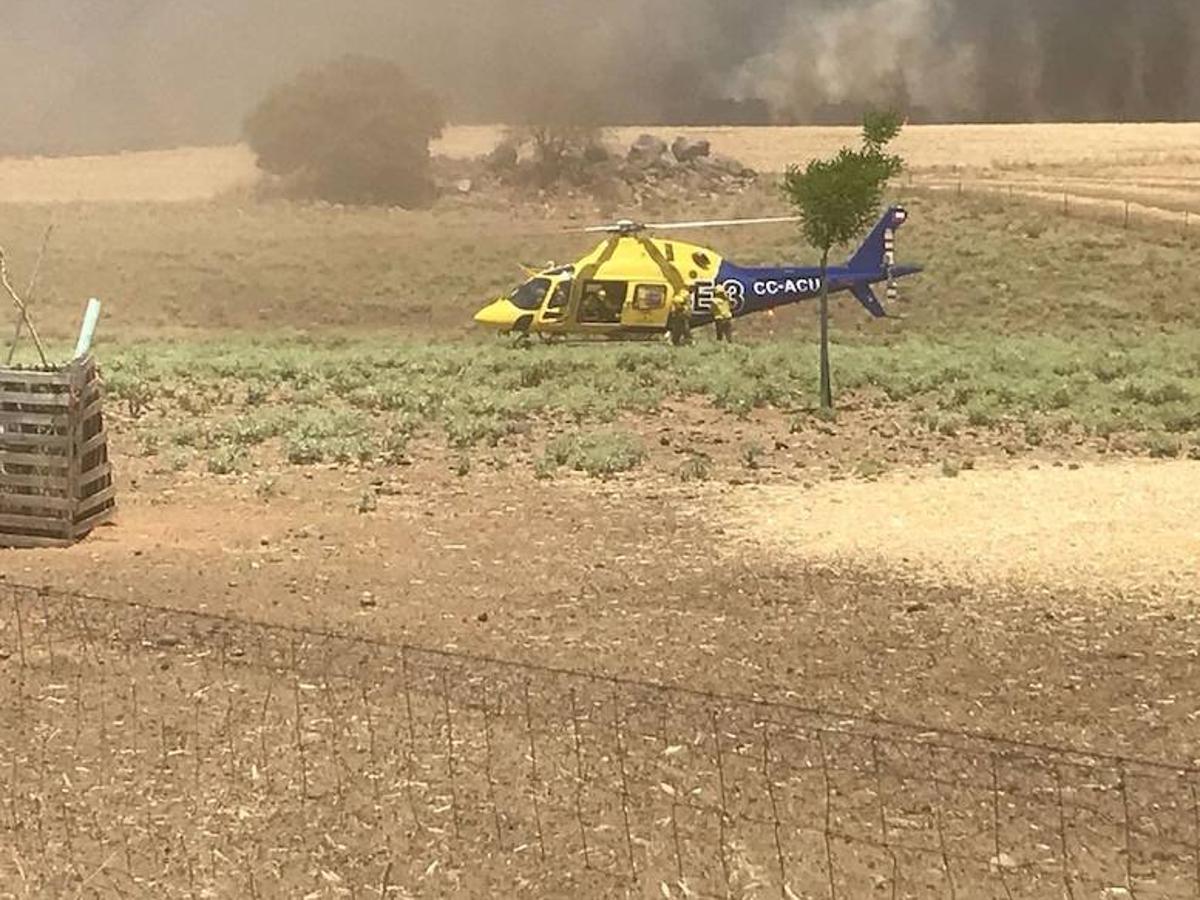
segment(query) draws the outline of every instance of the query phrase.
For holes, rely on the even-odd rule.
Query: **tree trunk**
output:
[[[821,259],[821,281],[819,307],[820,317],[820,408],[825,411],[832,411],[833,407],[829,345],[829,296],[827,272],[828,268],[829,248],[825,248]]]

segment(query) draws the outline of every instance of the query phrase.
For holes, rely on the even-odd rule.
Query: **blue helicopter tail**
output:
[[[888,246],[889,230],[894,240],[894,233],[907,221],[908,213],[903,207],[893,206],[886,211],[863,244],[849,261],[847,267],[853,271],[873,274],[884,270],[887,262],[887,254],[894,251],[894,246]]]
[[[907,221],[908,213],[903,207],[893,206],[886,211],[868,237],[846,265],[853,280],[850,290],[863,307],[874,317],[883,318],[888,315],[871,287],[872,282],[886,278],[892,280],[919,272],[921,268],[914,266],[895,266],[895,232]]]

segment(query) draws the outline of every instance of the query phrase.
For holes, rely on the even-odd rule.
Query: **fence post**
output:
[[[1126,200],[1124,204],[1124,222],[1123,227],[1127,230],[1130,225],[1130,201]]]

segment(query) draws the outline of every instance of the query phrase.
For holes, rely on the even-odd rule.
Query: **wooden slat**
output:
[[[19,404],[25,406],[58,407],[66,407],[70,405],[70,394],[65,392],[61,393],[32,393],[24,391],[6,390],[0,384],[0,404]]]
[[[0,465],[19,465],[39,467],[53,469],[66,469],[69,465],[70,459],[67,455],[55,456],[9,451],[0,449]]]
[[[47,514],[53,516],[56,511],[61,511],[70,515],[79,504],[76,498],[65,496],[56,496],[41,494],[17,494],[0,492],[0,511],[18,515],[40,515],[39,509],[47,511]]]
[[[65,533],[72,523],[69,516],[64,517],[49,515],[23,515],[12,513],[0,513],[0,530],[10,530],[24,532],[48,532],[52,534]]]
[[[73,537],[56,537],[34,536],[5,532],[0,529],[0,548],[25,549],[62,548],[71,546],[74,542]]]
[[[72,497],[73,502],[79,507],[79,512],[86,516],[91,515],[94,510],[103,505],[108,504],[115,498],[116,492],[116,485],[110,485],[92,495],[81,500]]]
[[[20,382],[6,381],[0,378],[0,398],[5,402],[19,402],[9,398],[22,395],[38,397],[70,397],[70,386],[64,386],[60,389],[56,388],[47,389],[39,385]]]
[[[64,429],[70,425],[70,416],[65,412],[51,413],[0,409],[0,431],[15,426],[27,425],[31,426]]]
[[[80,489],[85,491],[89,487],[97,481],[112,475],[112,467],[110,462],[106,461],[94,467],[86,472],[81,473],[79,484]]]
[[[60,368],[51,370],[5,366],[0,368],[0,381],[12,381],[27,380],[33,383],[45,383],[67,385],[71,384],[72,374],[71,367]]]
[[[11,487],[17,488],[22,487],[51,490],[65,494],[67,483],[64,475],[22,474],[6,472],[0,474],[0,493]]]
[[[97,387],[94,391],[89,392],[89,396],[85,398],[80,410],[77,415],[81,422],[85,422],[91,419],[96,415],[102,413],[103,403],[103,390]]]
[[[73,527],[73,534],[76,540],[81,538],[89,533],[96,528],[112,520],[116,512],[116,507],[114,503],[106,508],[87,518],[76,523]]]
[[[80,457],[84,456],[107,443],[107,437],[106,430],[102,430],[82,444],[77,451]]]
[[[41,449],[46,451],[60,449],[69,449],[71,445],[71,439],[69,435],[55,434],[33,434],[6,430],[0,434],[0,449],[7,450],[15,450],[25,453],[27,448]]]

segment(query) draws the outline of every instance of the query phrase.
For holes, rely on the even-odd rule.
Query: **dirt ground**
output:
[[[739,693],[758,693],[852,713],[1185,760],[1193,758],[1200,696],[1197,691],[1196,462],[1099,464],[1085,455],[1069,465],[983,454],[977,468],[952,478],[925,464],[867,482],[819,464],[795,467],[796,446],[751,476],[728,475],[700,486],[638,475],[604,483],[574,476],[539,482],[526,468],[478,468],[464,479],[436,457],[394,470],[287,469],[272,498],[264,501],[248,478],[156,473],[144,460],[122,459],[124,486],[119,522],[67,551],[0,552],[0,571],[10,580],[256,619],[403,639],[425,647],[463,650]],[[377,509],[357,511],[365,487],[376,484]]]

